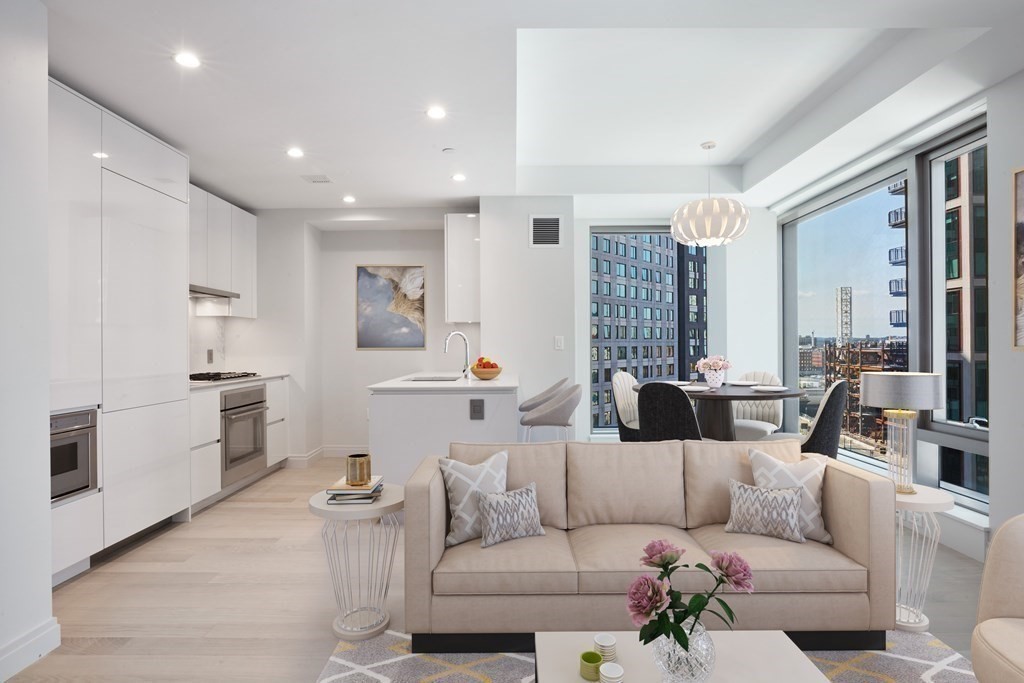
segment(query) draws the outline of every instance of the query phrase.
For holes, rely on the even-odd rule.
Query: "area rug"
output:
[[[534,657],[528,654],[411,654],[410,636],[397,632],[388,631],[374,639],[358,642],[340,642],[318,678],[319,683],[534,683]],[[829,680],[838,683],[963,683],[976,681],[969,661],[930,634],[888,631],[886,651],[822,651],[805,653]],[[658,683],[641,681],[629,683]]]

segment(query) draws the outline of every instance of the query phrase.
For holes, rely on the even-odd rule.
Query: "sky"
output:
[[[835,289],[847,285],[853,288],[853,337],[905,336],[906,328],[892,328],[889,324],[889,311],[906,307],[906,298],[890,297],[888,290],[889,279],[907,276],[905,267],[889,266],[888,249],[905,245],[905,229],[893,229],[888,226],[888,212],[903,205],[903,195],[892,196],[883,188],[801,223],[798,228],[798,331],[800,335],[809,335],[813,330],[818,337],[836,337]]]
[[[357,344],[359,348],[419,348],[424,346],[424,336],[418,326],[403,316],[397,315],[386,310],[392,299],[393,295],[391,283],[383,278],[371,274],[359,267],[357,278]]]

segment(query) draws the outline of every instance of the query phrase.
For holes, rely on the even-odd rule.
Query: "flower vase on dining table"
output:
[[[704,373],[707,385],[712,388],[718,388],[723,385],[725,377],[725,369],[717,369],[707,368]]]

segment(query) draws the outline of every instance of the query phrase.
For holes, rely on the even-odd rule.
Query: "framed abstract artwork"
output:
[[[425,289],[424,266],[361,265],[356,267],[356,346],[358,350],[383,349],[425,349]]]
[[[1024,167],[1013,171],[1013,216],[1014,228],[1013,232],[1014,284],[1014,349],[1024,350]]]

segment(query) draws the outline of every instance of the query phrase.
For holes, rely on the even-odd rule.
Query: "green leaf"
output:
[[[706,611],[717,616],[721,620],[732,630],[732,625],[723,615],[716,611],[712,609],[708,608]]]
[[[669,633],[670,619],[669,615],[667,611],[662,611],[664,612],[659,613],[657,622],[660,632],[665,634]]]
[[[687,608],[690,613],[697,616],[708,604],[708,599],[706,595],[699,593],[692,596],[688,604]]]
[[[704,571],[710,574],[714,574],[714,572],[708,567],[703,563],[696,563],[695,567]]]
[[[679,645],[686,651],[688,651],[688,637],[684,629],[679,624],[671,624],[671,634]]]
[[[722,608],[723,610],[728,616],[731,622],[735,623],[736,619],[735,615],[733,611],[730,607],[723,599],[716,597],[715,599]]]
[[[646,645],[656,638],[659,635],[656,622],[650,622],[644,625],[640,630],[639,636],[642,643]]]

